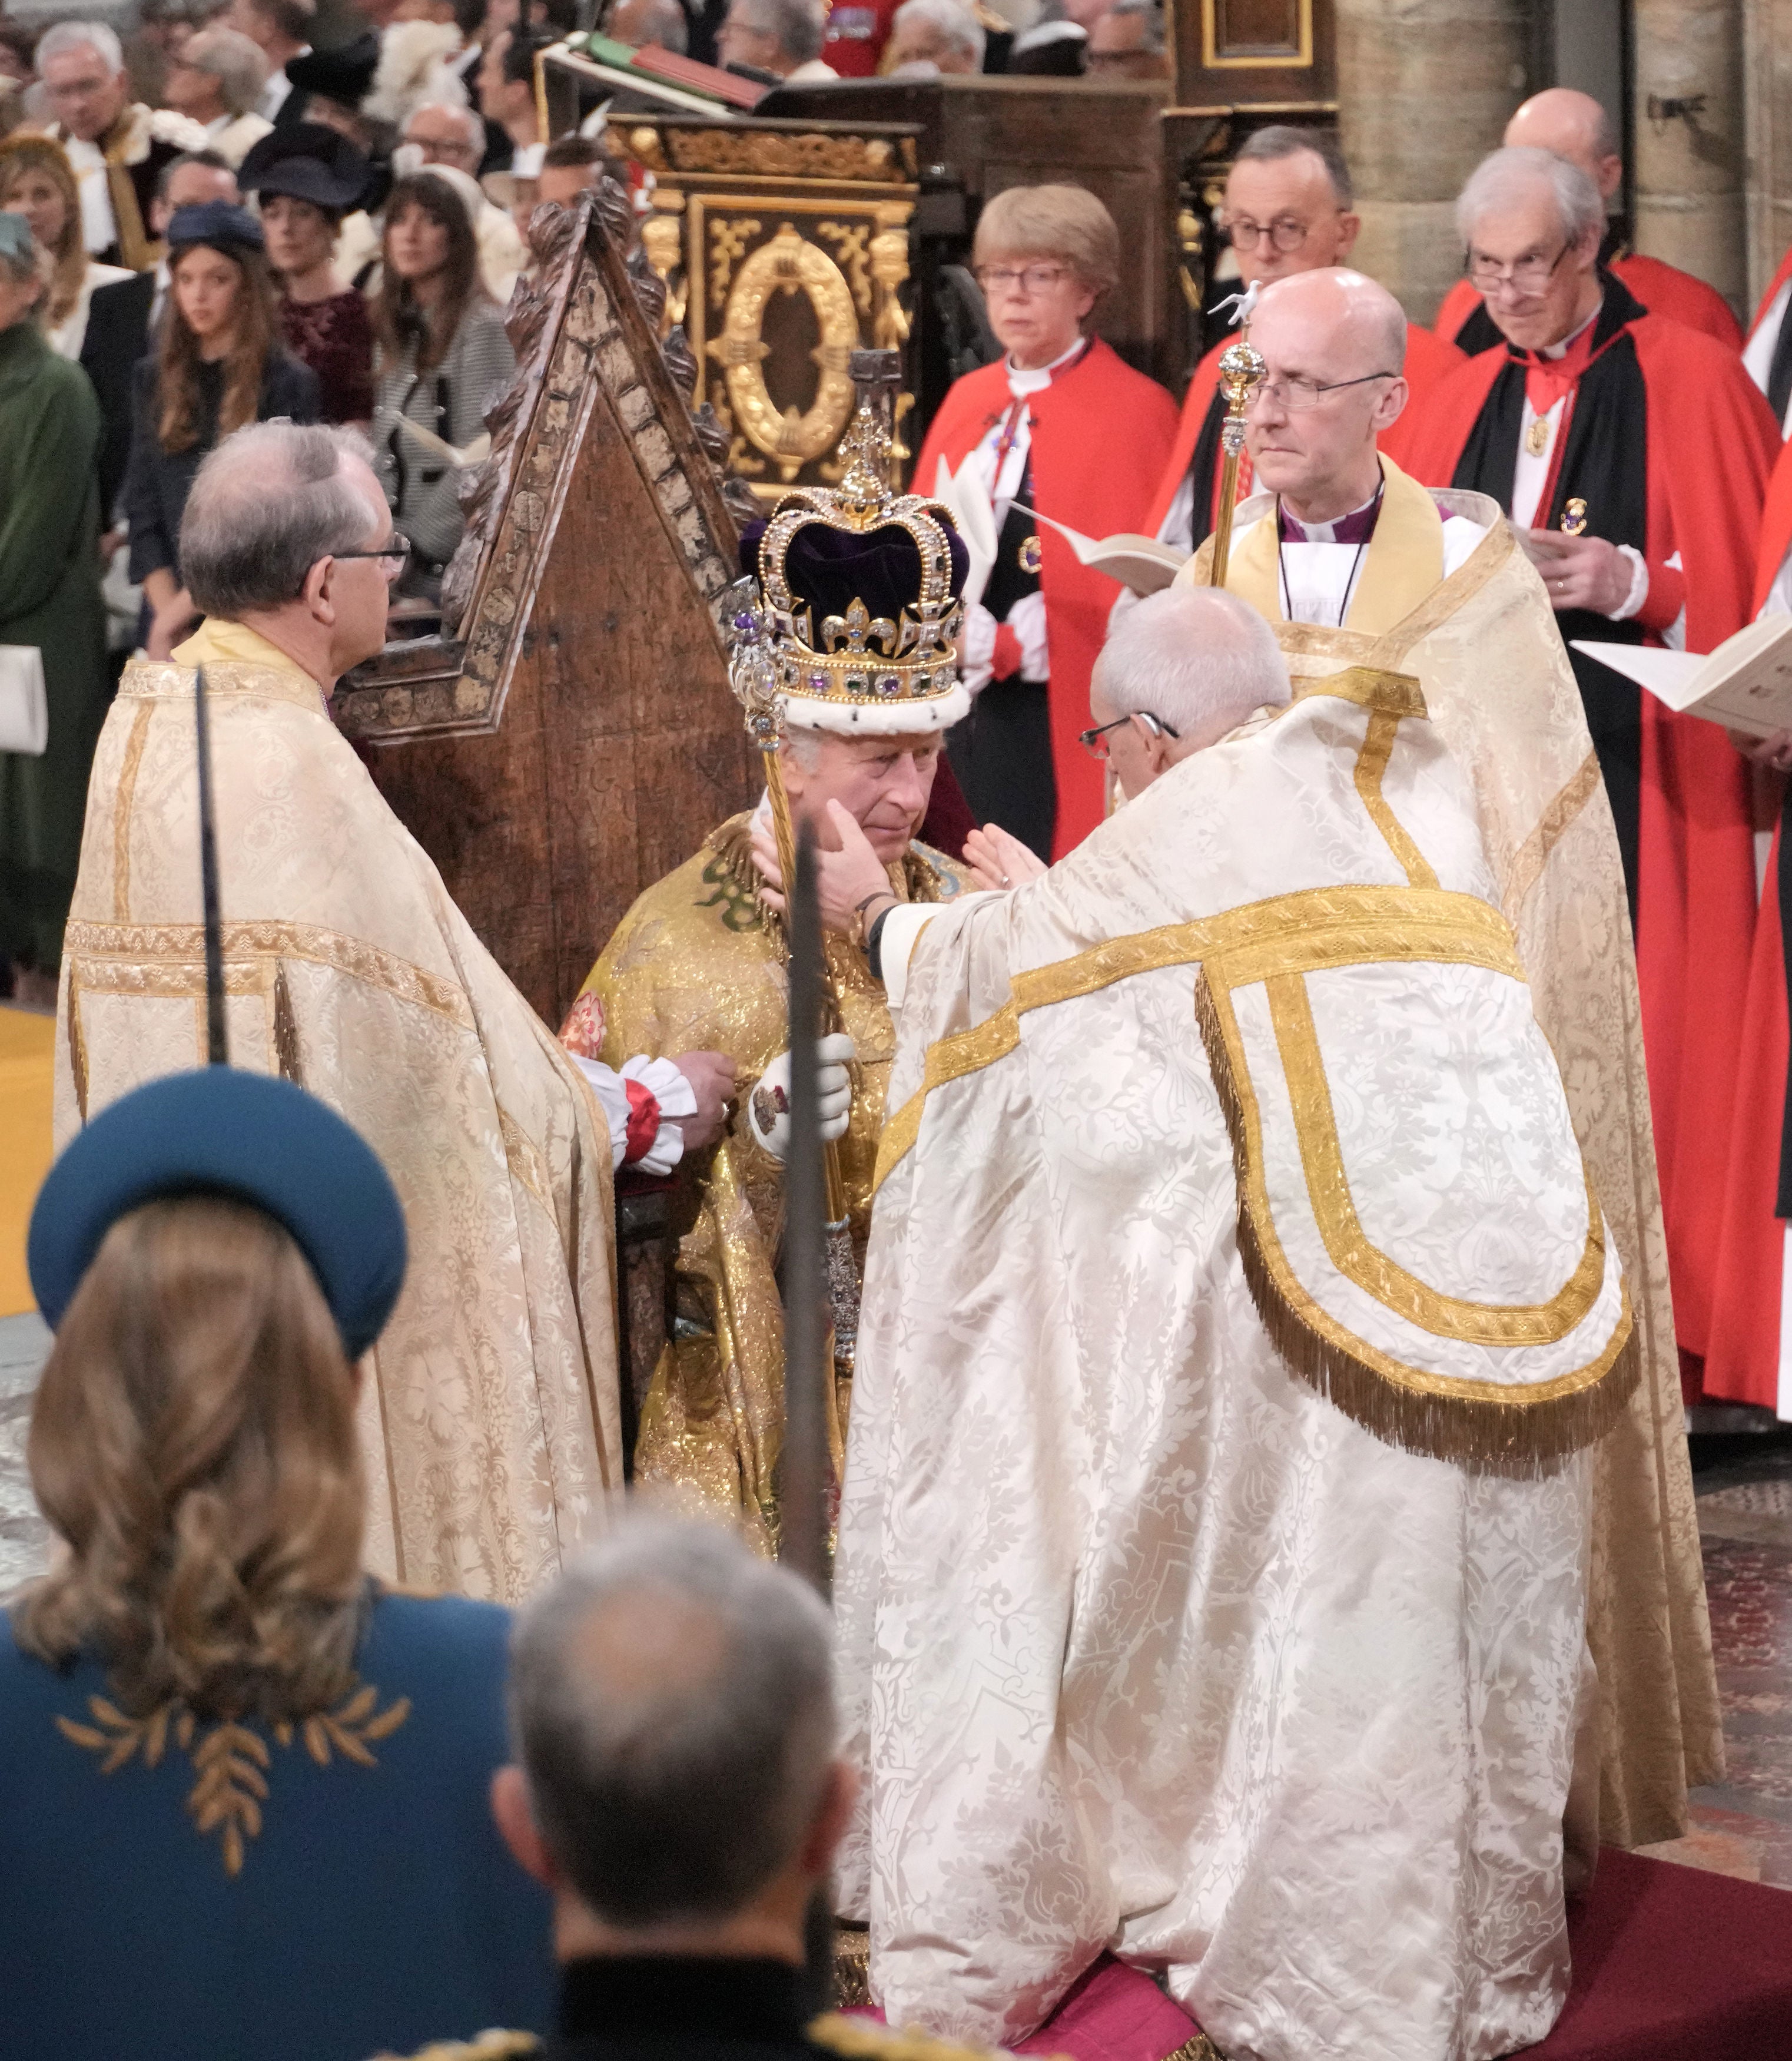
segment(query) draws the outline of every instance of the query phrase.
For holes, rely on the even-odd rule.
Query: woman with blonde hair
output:
[[[66,358],[78,361],[86,331],[89,302],[95,289],[130,278],[130,271],[94,260],[85,249],[78,186],[63,146],[49,135],[20,131],[0,139],[0,209],[20,214],[29,222],[36,244],[52,253],[54,275],[40,322],[52,349]]]
[[[988,511],[994,560],[968,582],[960,672],[977,699],[947,741],[950,760],[975,819],[995,821],[1048,860],[1070,850],[1101,819],[1103,770],[1078,742],[1089,722],[1088,680],[1118,585],[1078,562],[1067,540],[1034,513],[1094,537],[1139,530],[1177,434],[1177,408],[1165,390],[1126,365],[1090,329],[1095,310],[1119,280],[1118,230],[1104,206],[1081,186],[1045,185],[1006,189],[985,205],[976,230],[973,262],[1004,357],[957,380],[933,420],[913,478],[915,491],[975,502]]]
[[[262,230],[251,214],[222,201],[176,209],[168,231],[170,288],[157,350],[140,362],[133,377],[133,444],[121,498],[130,526],[130,572],[143,589],[148,618],[145,642],[149,658],[165,661],[197,618],[179,572],[178,537],[187,496],[202,459],[223,437],[251,422],[282,416],[304,424],[318,421],[321,402],[316,377],[289,353],[281,339],[278,308],[265,260]]]
[[[220,1067],[158,1080],[99,1113],[62,1155],[38,1199],[28,1247],[33,1287],[57,1337],[36,1398],[26,1449],[33,1489],[62,1556],[15,1600],[0,1642],[0,1979],[9,2042],[22,2051],[271,2060],[410,2050],[443,2021],[542,2028],[552,2007],[546,1903],[500,1848],[486,1805],[491,1773],[506,1759],[503,1703],[508,1614],[493,1605],[401,1595],[362,1572],[365,1503],[356,1360],[372,1348],[403,1283],[406,1238],[398,1200],[371,1149],[326,1107],[284,1081]]]

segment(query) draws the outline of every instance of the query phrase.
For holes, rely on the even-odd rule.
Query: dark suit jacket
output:
[[[150,349],[150,321],[155,288],[155,273],[145,272],[97,290],[92,296],[79,362],[91,382],[99,406],[102,428],[98,460],[102,527],[110,526],[129,459],[132,426],[131,399],[133,370]]]

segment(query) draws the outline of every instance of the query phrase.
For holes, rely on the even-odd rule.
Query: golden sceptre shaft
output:
[[[1226,414],[1222,422],[1221,439],[1224,457],[1210,583],[1218,588],[1226,585],[1239,471],[1245,446],[1245,415],[1251,396],[1266,374],[1266,362],[1248,339],[1248,326],[1222,355],[1218,369],[1220,387],[1226,400]]]

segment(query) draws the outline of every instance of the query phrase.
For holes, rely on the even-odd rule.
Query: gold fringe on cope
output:
[[[1370,1435],[1402,1450],[1450,1462],[1472,1472],[1533,1479],[1554,1472],[1566,1458],[1599,1439],[1616,1423],[1641,1377],[1641,1351],[1626,1289],[1621,1317],[1606,1349],[1577,1384],[1550,1383],[1542,1396],[1510,1392],[1442,1393],[1435,1380],[1402,1367],[1328,1316],[1302,1290],[1289,1270],[1271,1225],[1258,1226],[1250,1204],[1252,1143],[1218,1006],[1204,967],[1194,983],[1197,1021],[1231,1144],[1238,1195],[1237,1236],[1242,1267],[1257,1310],[1274,1346],[1290,1370]]]

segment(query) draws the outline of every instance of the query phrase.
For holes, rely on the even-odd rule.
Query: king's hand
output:
[[[861,905],[874,895],[891,895],[889,873],[851,812],[834,799],[828,801],[824,820],[818,825],[817,875],[821,921],[826,930],[851,932],[856,928]],[[751,830],[752,855],[765,884],[761,899],[782,918],[786,910],[774,834],[770,820],[756,817]]]

